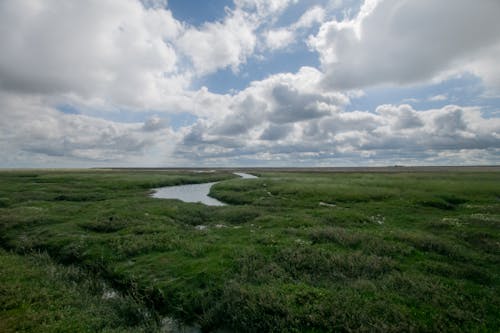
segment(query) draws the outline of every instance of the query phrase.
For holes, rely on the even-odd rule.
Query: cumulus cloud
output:
[[[0,94],[0,110],[2,110],[2,120],[0,124],[0,149],[2,153],[3,165],[30,163],[42,158],[56,166],[58,162],[65,162],[70,161],[83,163],[104,161],[113,162],[140,161],[145,164],[166,160],[171,152],[176,138],[175,133],[158,119],[153,118],[143,123],[134,123],[128,124],[110,121],[77,114],[64,114],[53,108],[46,106],[39,98],[31,97]],[[147,150],[161,147],[162,155],[152,159],[143,157]]]
[[[297,2],[299,0],[234,0],[236,7],[245,10],[255,10],[259,16],[265,16],[274,15],[280,13],[290,5]]]
[[[295,39],[295,35],[293,31],[289,29],[285,28],[281,28],[279,29],[270,30],[265,33],[265,42],[267,47],[272,50],[282,49],[292,43]]]
[[[143,127],[142,125],[142,130],[150,132],[157,131],[163,129],[165,129],[168,125],[168,123],[163,119],[157,116],[153,116],[145,121]]]
[[[325,11],[322,7],[316,6],[315,7],[308,9],[297,21],[286,27],[271,29],[264,33],[265,43],[270,50],[275,50],[282,49],[293,43],[297,40],[299,34],[310,28],[315,24],[323,22],[325,15]]]
[[[479,3],[467,0],[367,0],[356,18],[350,20],[325,22],[316,36],[310,38],[309,46],[319,52],[323,68],[326,72],[324,83],[327,87],[337,89],[350,89],[382,84],[407,84],[435,79],[468,70],[480,76],[488,83],[500,89],[498,78],[500,73],[493,59],[500,59],[500,22],[497,17],[500,12],[500,3],[496,0],[483,0]]]
[[[316,6],[309,9],[299,18],[297,22],[292,25],[292,28],[296,29],[305,28],[309,28],[316,23],[321,23],[324,19],[325,15],[325,11],[322,7]]]
[[[308,27],[324,16],[321,8],[315,7],[305,13],[297,23],[290,27],[279,29],[268,29],[287,7],[298,1],[296,0],[235,0],[235,10],[226,9],[226,17],[220,22],[209,22],[200,27],[188,27],[176,43],[180,51],[190,59],[198,75],[205,75],[229,67],[236,73],[240,65],[246,63],[247,59],[254,54],[259,42],[257,30],[263,30],[264,43],[271,49],[280,49],[293,42],[295,35],[295,30]]]
[[[166,8],[168,3],[168,0],[140,0],[145,7],[148,8],[156,8],[154,9],[162,8]]]
[[[437,94],[439,95],[435,95],[428,98],[428,100],[433,102],[444,101],[448,100],[448,96],[445,94]]]
[[[293,129],[292,125],[286,124],[284,125],[270,125],[269,127],[265,128],[261,135],[258,139],[263,140],[276,141],[285,139],[292,131]]]
[[[191,127],[185,135],[183,143],[178,150],[181,154],[189,155],[195,145],[197,151],[207,149],[211,151],[215,148],[229,155],[229,150],[243,152],[243,147],[249,147],[260,137],[264,140],[282,139],[287,138],[293,140],[293,135],[287,135],[286,130],[292,132],[296,130],[295,124],[301,122],[324,117],[337,111],[350,100],[345,94],[326,92],[322,91],[319,85],[321,74],[318,70],[308,67],[304,67],[294,74],[276,74],[264,80],[252,82],[249,87],[235,95],[226,95],[224,99],[217,99],[218,115],[213,114],[209,117],[202,117],[196,124]],[[204,98],[215,99],[210,94],[204,93]]]
[[[177,55],[169,40],[175,39],[182,30],[182,25],[172,17],[171,12],[163,8],[154,7],[147,9],[139,2],[134,0],[126,0],[118,2],[110,0],[61,2],[54,0],[7,0],[0,2],[0,38],[2,50],[0,54],[0,89],[17,93],[55,95],[75,95],[84,99],[102,100],[113,104],[135,107],[145,107],[158,106],[162,100],[162,96],[174,88],[180,90],[185,82],[182,77],[174,76],[176,71]]]
[[[190,128],[177,152],[191,159],[218,161],[222,159],[235,160],[247,159],[280,161],[291,160],[317,165],[321,160],[351,163],[362,160],[380,164],[401,161],[413,164],[434,163],[438,162],[449,163],[445,156],[455,156],[455,162],[469,163],[473,161],[498,161],[497,154],[500,149],[500,119],[486,119],[479,108],[450,105],[437,109],[418,111],[407,104],[397,105],[381,105],[374,112],[362,111],[342,112],[342,100],[324,102],[327,97],[323,94],[311,95],[298,89],[293,93],[297,96],[305,95],[304,100],[317,100],[312,105],[326,104],[325,113],[312,113],[305,117],[289,117],[287,103],[293,99],[269,98],[255,109],[257,99],[251,89],[242,92],[231,101],[230,112],[226,118],[215,121],[202,120]],[[268,96],[273,96],[274,89],[282,84],[283,77],[273,77],[263,85],[255,84],[254,88],[265,86]],[[254,114],[260,109],[258,116]]]
[[[191,27],[184,32],[177,42],[177,45],[182,52],[190,58],[197,73],[202,74],[210,73],[222,68],[230,67],[236,72],[240,64],[245,62],[248,56],[252,54],[256,44],[256,39],[254,31],[258,25],[249,14],[241,10],[230,11],[228,8],[228,14],[223,22],[212,22],[204,24],[201,28]]]
[[[348,101],[348,97],[342,94],[322,92],[318,84],[322,75],[319,71],[310,67],[303,67],[295,74],[277,74],[261,81],[252,82],[250,86],[236,95],[226,100],[227,104],[220,109],[225,109],[224,118],[211,117],[209,126],[214,133],[224,135],[243,134],[258,130],[259,126],[268,122],[279,125],[289,123],[293,123],[325,116],[338,110],[340,106],[345,105]]]

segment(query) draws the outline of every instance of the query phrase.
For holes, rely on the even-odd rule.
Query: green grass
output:
[[[23,256],[0,250],[0,296],[2,301],[0,307],[0,331],[5,332],[136,332],[146,332],[159,329],[158,322],[152,312],[148,311],[142,303],[131,295],[122,295],[115,292],[103,282],[76,266],[64,266],[54,263],[46,253],[35,253]]]
[[[500,172],[372,173],[255,172],[259,179],[240,179],[227,172],[205,173],[149,171],[0,171],[0,261],[1,302],[0,331],[152,331],[159,330],[158,318],[170,316],[208,331],[219,329],[254,332],[393,331],[470,331],[499,332],[500,326]],[[148,194],[153,187],[223,180],[212,188],[211,195],[234,205],[219,207],[150,198]],[[103,285],[120,292],[120,300],[102,301]],[[78,323],[68,320],[78,312]]]

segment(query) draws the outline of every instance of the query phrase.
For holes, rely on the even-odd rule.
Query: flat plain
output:
[[[240,169],[260,177],[256,179],[239,179],[228,169],[196,173],[192,170],[130,169],[100,170],[9,170],[0,172],[0,332],[95,332],[150,332],[171,330],[177,321],[204,331],[271,332],[296,332],[365,331],[369,332],[442,331],[499,332],[500,325],[500,168],[410,168],[397,167],[381,169]],[[211,196],[230,205],[219,207],[149,197],[151,189],[163,186],[219,181],[211,190]]]

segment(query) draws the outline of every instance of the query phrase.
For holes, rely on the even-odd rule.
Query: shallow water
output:
[[[185,202],[200,202],[206,205],[215,206],[222,206],[226,204],[214,198],[208,196],[208,194],[212,185],[216,184],[216,182],[212,182],[213,183],[194,184],[175,186],[171,186],[155,189],[155,193],[152,195],[154,198],[173,199],[178,199]]]
[[[258,177],[251,174],[243,173],[234,173],[234,174],[239,176],[243,178],[244,179],[251,179],[258,178]]]
[[[153,192],[152,197],[156,198],[169,199],[178,199],[185,202],[199,202],[211,206],[222,206],[226,205],[226,204],[212,197],[208,196],[211,187],[218,182],[210,182],[212,183],[192,184],[175,186],[171,186],[159,188],[154,189],[154,194]],[[243,173],[234,173],[241,177],[246,179],[257,178],[257,177],[249,174]]]

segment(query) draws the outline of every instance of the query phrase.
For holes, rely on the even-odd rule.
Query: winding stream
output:
[[[169,199],[178,199],[185,202],[199,202],[211,206],[222,206],[226,205],[226,204],[212,197],[208,196],[211,187],[218,182],[209,182],[211,183],[193,184],[174,186],[170,186],[158,188],[154,189],[154,194],[153,192],[152,197],[156,198]],[[245,179],[258,178],[255,176],[250,174],[242,173],[233,173]]]

